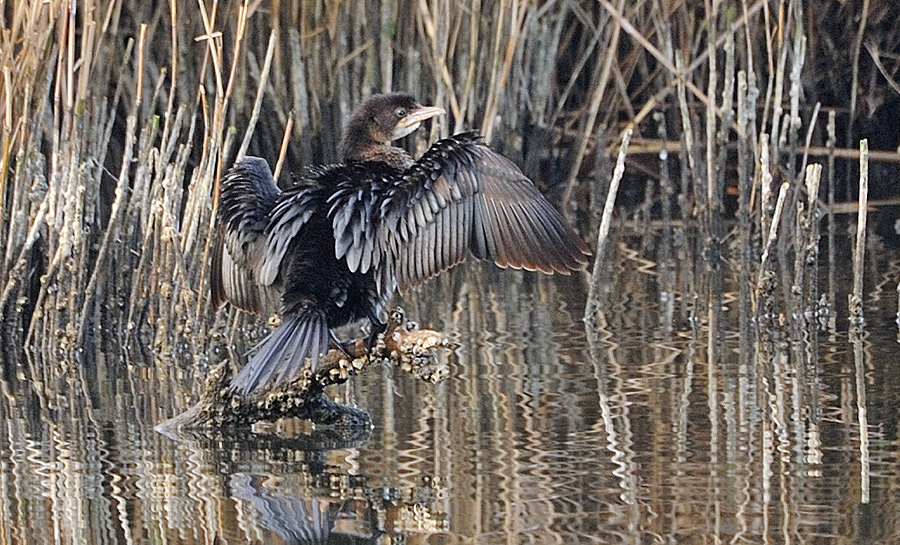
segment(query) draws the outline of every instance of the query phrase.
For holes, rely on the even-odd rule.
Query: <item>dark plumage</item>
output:
[[[566,222],[512,162],[487,148],[475,132],[462,133],[436,142],[417,162],[390,142],[413,131],[423,120],[445,112],[440,108],[420,106],[410,94],[396,93],[375,96],[360,104],[343,131],[340,164],[311,169],[290,189],[280,192],[264,159],[249,157],[235,164],[222,180],[217,218],[219,234],[213,258],[211,287],[215,304],[228,300],[240,308],[259,313],[281,312],[282,324],[262,342],[259,349],[233,381],[232,388],[244,393],[295,379],[307,357],[313,367],[329,346],[329,329],[368,318],[376,329],[384,326],[378,317],[395,290],[417,286],[440,272],[463,261],[468,252],[501,266],[566,274],[584,267],[591,252]]]

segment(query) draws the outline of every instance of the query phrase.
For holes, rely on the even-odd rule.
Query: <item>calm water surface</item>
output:
[[[85,367],[86,396],[71,378],[58,377],[63,391],[51,396],[19,379],[28,361],[5,357],[0,409],[0,544],[80,543],[900,543],[900,470],[897,426],[900,409],[900,361],[896,320],[900,257],[895,250],[874,251],[868,274],[864,336],[851,339],[845,314],[847,281],[838,270],[834,309],[819,320],[787,315],[762,339],[747,335],[741,323],[735,280],[726,272],[720,284],[703,280],[698,268],[688,278],[683,265],[654,263],[655,248],[621,240],[620,259],[597,329],[586,331],[581,319],[586,291],[583,278],[548,278],[473,265],[450,273],[402,302],[409,317],[448,334],[452,345],[442,353],[451,368],[451,378],[434,386],[388,368],[374,367],[333,394],[369,410],[376,428],[351,436],[289,423],[264,433],[161,435],[153,427],[189,406],[202,377],[203,355],[161,355],[133,341],[102,340],[103,356]]]

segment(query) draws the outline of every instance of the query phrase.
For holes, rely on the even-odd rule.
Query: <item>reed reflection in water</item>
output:
[[[107,353],[83,365],[91,399],[89,404],[74,385],[51,399],[13,372],[4,375],[0,443],[0,542],[5,543],[638,543],[900,543],[900,517],[897,426],[900,385],[894,318],[900,262],[889,252],[873,252],[864,336],[852,339],[842,307],[825,316],[791,317],[753,341],[752,352],[745,351],[747,332],[739,319],[734,278],[727,272],[714,283],[700,266],[654,262],[662,244],[651,240],[615,240],[620,257],[595,335],[586,336],[580,317],[585,295],[584,279],[543,277],[472,264],[444,275],[402,302],[410,317],[449,334],[451,379],[434,386],[376,367],[334,393],[369,410],[377,428],[350,436],[286,424],[269,434],[208,434],[168,437],[152,431],[155,424],[188,406],[193,383],[181,374],[195,360],[164,361],[106,340]],[[27,361],[8,359],[4,369],[19,370]]]

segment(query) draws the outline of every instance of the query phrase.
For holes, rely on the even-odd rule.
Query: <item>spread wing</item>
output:
[[[223,178],[220,187],[220,198],[217,213],[217,230],[213,248],[211,274],[211,290],[214,304],[218,306],[226,300],[243,309],[253,312],[270,311],[276,309],[280,301],[279,290],[261,285],[257,279],[257,272],[265,251],[265,231],[268,224],[268,215],[281,193],[275,183],[266,160],[256,157],[247,157],[233,166]]]
[[[346,256],[351,271],[377,270],[380,285],[388,288],[416,286],[442,271],[463,261],[469,251],[478,259],[493,260],[498,266],[566,274],[585,267],[590,250],[562,217],[512,162],[487,148],[476,133],[464,133],[437,142],[410,169],[383,180],[383,187],[377,183],[334,194],[331,212],[335,234],[337,258]]]
[[[310,171],[301,183],[289,190],[284,192],[270,214],[266,240],[266,251],[258,270],[258,279],[261,284],[268,286],[276,282],[284,259],[291,242],[316,213],[321,213],[320,204],[324,198],[324,188],[318,182],[319,171]]]

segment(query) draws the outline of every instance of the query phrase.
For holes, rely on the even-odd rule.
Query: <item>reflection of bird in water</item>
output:
[[[355,110],[342,135],[339,164],[311,169],[295,186],[282,192],[276,186],[267,163],[259,158],[247,158],[234,165],[222,180],[217,220],[220,234],[213,258],[211,287],[215,304],[228,300],[244,310],[268,313],[279,310],[283,320],[233,381],[232,388],[245,394],[262,387],[294,380],[307,357],[315,367],[320,354],[328,351],[330,329],[366,318],[373,324],[373,336],[385,326],[378,316],[396,289],[412,287],[463,261],[468,252],[500,266],[566,274],[585,267],[590,250],[553,207],[511,161],[487,148],[476,133],[462,133],[436,142],[417,162],[390,142],[411,133],[423,121],[445,112],[439,107],[423,107],[409,94],[395,93],[370,97]]]
[[[251,519],[246,522],[253,522],[261,528],[276,532],[287,544],[322,545],[329,543],[348,542],[358,542],[369,543],[369,540],[352,541],[334,532],[335,523],[339,514],[335,504],[314,498],[308,499],[293,497],[288,493],[277,488],[264,486],[255,477],[245,474],[233,474],[229,482],[232,493],[236,499],[247,502],[255,508],[245,511]]]

